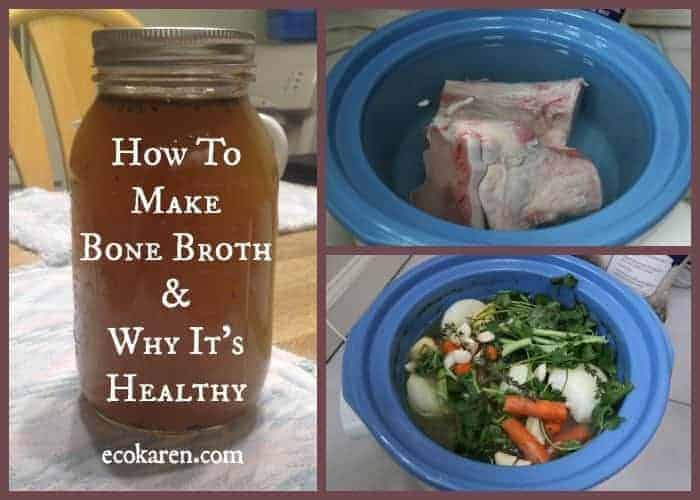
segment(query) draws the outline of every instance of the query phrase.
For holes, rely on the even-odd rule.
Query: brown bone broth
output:
[[[225,424],[254,404],[266,375],[271,349],[273,255],[277,223],[277,169],[270,141],[257,114],[244,94],[205,98],[150,92],[148,82],[141,82],[145,95],[128,96],[101,90],[76,135],[70,161],[72,200],[76,352],[83,394],[101,414],[120,423],[153,430],[182,431]],[[112,166],[116,154],[112,137],[142,137],[140,148],[189,148],[181,166],[170,166],[165,157],[152,166]],[[236,166],[225,166],[222,147],[215,147],[218,166],[205,166],[209,150],[207,143],[195,144],[197,137],[222,137],[241,152]],[[135,353],[118,355],[109,328],[143,327]],[[189,307],[165,308],[162,301],[168,279],[177,278],[180,288],[188,290]],[[156,210],[154,204],[135,215],[135,185],[150,197],[158,185],[162,187],[162,210]],[[160,356],[148,352],[144,337],[181,337],[174,354],[163,341]],[[218,196],[217,210],[183,210],[192,195]],[[118,260],[105,255],[107,244],[133,244],[146,241],[154,245],[139,255],[124,246]],[[85,259],[85,233],[97,233],[100,239],[101,259]],[[120,402],[107,402],[112,388],[107,374],[119,374],[116,387],[123,388],[133,382],[133,397],[147,401],[130,401],[129,390],[118,390]],[[177,259],[178,245],[174,233],[187,234],[192,247],[192,259]],[[218,258],[214,247],[222,241],[233,245],[230,259]],[[204,336],[225,336],[212,355]],[[200,353],[193,354],[192,327],[199,327]],[[211,244],[203,259],[196,245]],[[181,209],[165,212],[174,199]],[[268,243],[265,251],[255,250],[254,243]],[[206,209],[207,201],[197,205]],[[164,395],[164,387],[172,392]]]

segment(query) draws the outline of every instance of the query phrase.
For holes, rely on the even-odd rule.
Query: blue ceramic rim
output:
[[[459,256],[435,258],[416,267],[386,288],[351,332],[343,363],[343,392],[347,401],[363,420],[378,441],[398,463],[425,482],[439,489],[468,489],[469,484],[477,484],[477,490],[536,489],[570,490],[589,488],[613,475],[636,457],[652,437],[662,418],[668,397],[673,353],[661,323],[645,301],[596,267],[572,257],[551,256],[547,257],[479,258]],[[458,276],[480,274],[492,270],[516,269],[521,272],[535,270],[533,274],[551,276],[571,272],[579,278],[582,298],[589,289],[599,304],[603,298],[614,306],[615,330],[623,336],[645,333],[648,343],[642,353],[630,354],[634,361],[628,377],[639,385],[640,377],[646,378],[627,399],[620,412],[629,419],[615,431],[609,431],[575,454],[544,465],[509,471],[503,480],[500,467],[460,458],[432,442],[410,421],[391,381],[390,355],[395,336],[399,334],[402,324],[414,305],[446,288]],[[652,364],[658,372],[670,374],[658,385],[645,367]],[[622,323],[640,327],[623,330]],[[385,332],[381,335],[372,335],[378,331]],[[529,266],[523,270],[523,261]]]
[[[360,113],[360,120],[343,120],[338,125],[337,135],[341,137],[362,137],[361,129],[365,108],[359,110],[356,103],[366,101],[366,88],[375,89],[381,82],[403,59],[412,57],[429,47],[433,48],[441,43],[449,44],[455,38],[474,31],[479,32],[485,28],[481,25],[472,27],[469,19],[451,22],[448,26],[443,25],[431,26],[403,38],[393,44],[389,44],[357,73],[356,78],[362,84],[350,86],[338,110],[338,116],[351,116],[355,113]],[[416,221],[428,225],[438,221],[450,225],[450,234],[463,231],[465,227],[437,219],[407,203],[399,197],[380,180],[363,155],[360,141],[356,144],[343,141],[338,147],[340,156],[347,158],[354,167],[349,173],[348,180],[355,190],[370,203],[374,200],[393,200],[382,205],[383,212],[397,220],[406,220],[410,217],[413,226]],[[601,59],[607,61],[609,67],[614,62],[624,68],[635,68],[634,79],[644,82],[654,89],[642,104],[651,122],[653,135],[655,139],[649,164],[656,163],[666,151],[678,149],[678,129],[670,129],[664,124],[673,123],[670,114],[673,104],[667,101],[655,103],[658,114],[650,114],[644,104],[655,101],[653,96],[664,96],[664,90],[657,81],[654,74],[636,65],[626,52],[617,51],[613,53],[605,53]],[[617,213],[617,219],[611,216],[611,210],[624,211],[623,205],[627,200],[626,209],[633,214],[637,213],[638,202],[634,201],[634,191],[630,188],[624,195],[603,210],[589,216],[585,222],[589,224],[611,225],[626,217]],[[647,170],[634,187],[637,193],[643,193],[649,196],[663,191],[664,184],[656,173]],[[552,228],[529,231],[526,237],[531,237],[537,233],[544,235],[573,228],[576,222]],[[526,29],[516,20],[499,23],[499,28],[508,25],[509,31],[524,34],[530,33],[530,29]],[[478,231],[488,237],[503,235],[511,239],[514,232]],[[633,86],[629,72],[618,76],[627,78],[628,85]],[[366,180],[373,178],[381,182],[367,183]],[[568,235],[559,235],[558,238],[568,238]],[[550,38],[556,39],[557,35],[553,33]],[[466,231],[476,231],[467,227]],[[669,163],[676,162],[672,158]]]
[[[628,59],[619,75],[643,97],[655,136],[652,156],[642,177],[616,201],[596,214],[552,228],[510,232],[475,230],[440,220],[416,209],[401,199],[379,180],[365,158],[359,132],[368,91],[396,64],[411,51],[419,50],[427,44],[425,33],[435,28],[432,23],[439,20],[441,33],[457,23],[454,11],[448,11],[451,22],[446,21],[445,11],[428,11],[408,16],[390,24],[361,41],[333,68],[328,80],[327,206],[334,216],[365,243],[410,245],[521,244],[525,236],[529,244],[579,244],[596,245],[626,243],[639,236],[663,218],[683,196],[689,184],[690,174],[689,110],[690,92],[685,81],[652,44],[629,29],[593,13],[581,11],[555,11],[542,9],[529,11],[492,11],[497,18],[517,18],[528,14],[534,19],[553,19],[577,28],[586,36],[611,42],[606,56],[598,59],[609,61]],[[674,174],[663,176],[663,165],[674,162],[664,157],[669,150],[677,151],[675,162],[678,166]],[[663,91],[664,87],[671,89],[672,102]],[[639,76],[639,71],[647,74],[648,82]],[[642,196],[643,203],[636,201],[635,196]],[[687,128],[688,134],[678,132]],[[482,12],[481,20],[488,12]]]

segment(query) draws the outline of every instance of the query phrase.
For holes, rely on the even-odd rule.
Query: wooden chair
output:
[[[61,10],[57,9],[9,9],[10,30],[24,25],[39,64],[39,68],[49,97],[50,109],[56,129],[49,133],[58,133],[65,174],[68,164],[71,147],[76,131],[75,123],[82,118],[95,97],[95,89],[92,79],[92,57],[91,34],[94,30],[106,27],[138,27],[141,23],[127,11],[111,9]],[[17,171],[24,185],[52,189],[54,184],[53,173],[36,97],[17,48],[10,39],[9,48],[9,142]]]

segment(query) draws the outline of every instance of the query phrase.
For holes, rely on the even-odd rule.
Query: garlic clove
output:
[[[487,330],[482,332],[477,335],[477,340],[481,343],[486,343],[493,342],[495,339],[495,334],[492,332]]]
[[[470,362],[472,358],[472,354],[468,351],[463,349],[458,349],[451,353],[453,357],[455,363],[466,363]]]
[[[443,361],[443,365],[445,369],[449,372],[450,371],[452,367],[456,362],[454,358],[454,352],[456,351],[452,351],[446,355]]]
[[[502,452],[496,452],[494,456],[494,461],[496,465],[509,466],[524,466],[531,465],[531,462],[527,460],[519,458],[513,455]]]
[[[480,344],[472,338],[468,338],[464,343],[465,348],[473,355],[479,350]]]
[[[540,363],[535,369],[533,373],[536,379],[541,382],[545,382],[544,381],[547,375],[547,371],[546,364],[544,363]]]

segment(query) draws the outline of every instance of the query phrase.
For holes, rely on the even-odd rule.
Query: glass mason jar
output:
[[[273,141],[247,96],[247,84],[253,79],[255,38],[247,33],[226,29],[173,28],[105,29],[92,34],[98,94],[77,131],[70,158],[72,207],[76,353],[83,394],[103,417],[130,426],[159,431],[182,432],[226,424],[254,404],[262,386],[270,360],[273,289],[273,262],[264,258],[264,243],[273,255],[277,226],[278,169],[273,142],[284,144],[284,135],[272,124]],[[171,165],[161,148],[188,148],[182,163]],[[216,197],[219,212],[202,202],[187,206],[186,196]],[[137,252],[137,242],[157,245],[161,260],[148,258],[148,251]],[[133,340],[140,333],[133,352],[117,352],[127,333]],[[182,294],[179,305],[172,306],[178,295],[167,293],[173,282]],[[180,337],[175,350],[169,350],[166,337]],[[115,138],[123,138],[122,156],[118,160]],[[136,188],[141,188],[142,198],[138,208]],[[210,251],[202,254],[200,244],[209,245]],[[204,341],[204,336],[219,337],[218,341]],[[222,242],[228,243],[218,252],[214,249]],[[217,144],[200,138],[217,138]]]

